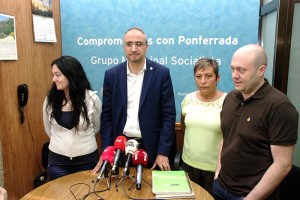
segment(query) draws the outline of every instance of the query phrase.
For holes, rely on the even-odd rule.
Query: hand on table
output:
[[[169,160],[167,156],[161,155],[158,154],[156,158],[155,162],[151,169],[155,169],[156,165],[157,166],[163,171],[167,171],[171,170],[169,163]]]

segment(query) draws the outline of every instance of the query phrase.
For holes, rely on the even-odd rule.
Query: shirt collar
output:
[[[251,99],[256,99],[263,98],[268,92],[271,87],[271,86],[266,78],[264,78],[265,82],[264,83],[252,96],[245,100],[244,100],[242,95],[239,91],[235,91],[235,93],[236,97],[240,99],[242,101],[247,101]]]
[[[146,58],[144,64],[144,65],[142,69],[139,73],[145,71],[146,69]],[[129,66],[128,62],[129,63],[127,60],[127,75],[131,74],[130,69],[129,71],[129,67],[128,64]]]

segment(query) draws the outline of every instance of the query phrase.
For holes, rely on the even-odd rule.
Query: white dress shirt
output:
[[[127,100],[128,98],[127,107],[127,119],[126,124],[124,128],[123,134],[129,137],[132,137],[141,138],[141,133],[140,129],[138,116],[140,99],[142,88],[143,81],[144,77],[144,73],[146,69],[146,61],[145,64],[143,68],[137,75],[130,72],[127,62]]]

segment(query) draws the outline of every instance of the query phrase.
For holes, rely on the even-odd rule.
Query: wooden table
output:
[[[94,199],[94,200],[99,199],[99,196],[105,199],[110,199],[114,200],[123,199],[129,199],[127,195],[134,199],[156,199],[152,191],[152,185],[151,169],[144,169],[143,174],[142,189],[137,191],[136,187],[135,180],[134,176],[136,175],[135,168],[130,168],[130,176],[126,176],[123,180],[122,178],[123,170],[124,169],[120,168],[120,175],[117,177],[111,177],[111,183],[109,178],[107,179],[103,178],[98,182],[96,182],[97,175],[93,174],[89,171],[85,171],[65,176],[46,183],[43,185],[33,190],[24,196],[21,200],[46,200],[44,199],[63,200],[82,199],[86,196],[87,197],[83,199],[89,200]],[[193,188],[197,199],[206,200],[213,200],[213,197],[205,190],[194,182],[191,182]],[[103,190],[107,188],[107,182],[111,184],[110,189],[103,192],[99,192],[95,193],[94,191],[98,191]],[[116,186],[116,182],[119,183]]]

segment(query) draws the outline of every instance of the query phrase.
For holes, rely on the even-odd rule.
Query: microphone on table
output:
[[[130,163],[132,156],[132,155],[138,148],[139,144],[136,140],[132,139],[130,139],[129,141],[128,139],[125,149],[125,154],[127,155],[124,169],[123,174],[123,176],[128,175],[129,175],[129,171]]]
[[[107,166],[113,162],[115,155],[114,147],[113,146],[109,146],[105,148],[102,154],[102,160],[103,162],[101,166],[100,171],[97,178],[97,183],[100,180],[103,174],[107,169]]]
[[[116,170],[118,169],[116,169],[118,166],[118,162],[120,155],[120,153],[125,151],[125,147],[127,142],[127,138],[124,136],[118,136],[115,141],[114,144],[114,148],[116,152],[116,155],[115,155],[112,167],[112,174],[118,174]]]
[[[148,156],[146,152],[142,149],[138,149],[133,155],[133,163],[136,167],[136,189],[139,190],[141,189],[142,179],[143,167],[147,167],[146,166],[148,162]]]

